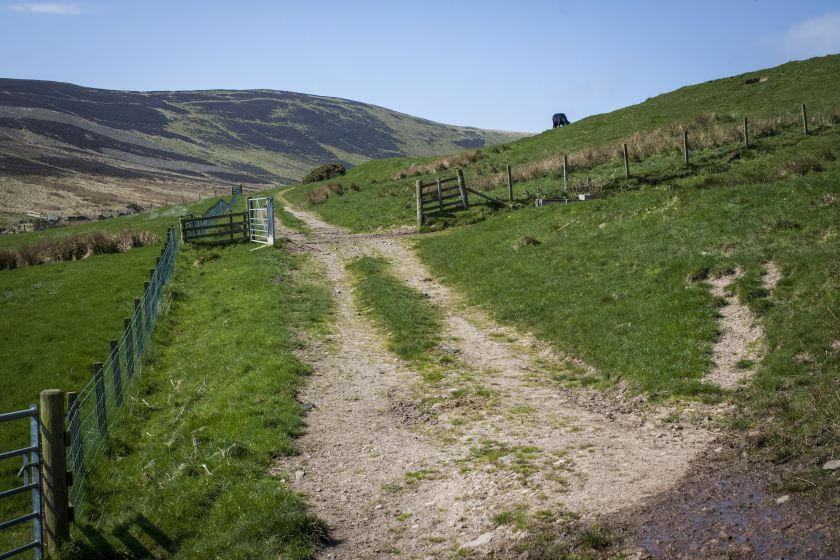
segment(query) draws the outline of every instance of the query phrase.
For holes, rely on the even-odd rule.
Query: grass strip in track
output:
[[[441,326],[440,313],[423,294],[406,285],[389,270],[389,263],[384,257],[359,257],[348,266],[356,278],[356,296],[361,304],[378,325],[387,333],[387,348],[402,358],[411,361],[424,361],[428,359],[431,351],[438,345]]]
[[[161,323],[138,393],[125,410],[129,416],[112,435],[107,453],[90,478],[91,493],[82,519],[73,527],[76,539],[67,555],[71,558],[168,558],[297,559],[310,557],[326,534],[323,524],[307,512],[303,499],[267,472],[276,456],[293,453],[293,437],[300,431],[302,410],[294,395],[310,370],[291,354],[299,346],[297,332],[322,330],[331,313],[331,297],[304,259],[272,248],[253,252],[248,244],[216,249],[185,249],[180,256],[179,269],[173,285],[171,309]]]

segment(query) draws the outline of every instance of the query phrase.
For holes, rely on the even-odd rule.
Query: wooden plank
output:
[[[450,202],[445,204],[441,207],[436,206],[425,212],[428,214],[433,214],[437,212],[440,212],[452,209],[463,209],[462,203],[459,201],[457,202]]]
[[[236,234],[243,234],[248,232],[244,230],[235,230],[231,232],[227,231],[195,235],[190,236],[187,241],[190,241],[194,239],[215,238],[227,237],[231,235],[231,233]]]
[[[185,228],[184,229],[188,234],[195,231],[199,231],[221,229],[228,229],[232,227],[237,228],[245,224],[244,220],[239,222],[237,222],[218,224],[213,224],[205,226],[200,226]]]
[[[456,176],[451,177],[445,178],[440,180],[441,184],[445,184],[450,182],[454,182],[457,181],[458,177]]]
[[[222,219],[227,218],[230,216],[236,217],[237,216],[244,216],[246,212],[239,212],[235,213],[232,213],[213,216],[197,217],[182,218],[182,222],[190,223],[191,222],[210,220]]]
[[[501,206],[505,206],[504,202],[500,200],[483,194],[477,191],[467,188],[464,189],[469,192],[487,200],[493,203]]]

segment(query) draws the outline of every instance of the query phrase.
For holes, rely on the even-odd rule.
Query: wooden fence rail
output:
[[[194,217],[190,215],[181,217],[180,222],[181,227],[182,241],[188,243],[197,240],[202,240],[212,243],[229,243],[239,241],[248,241],[249,235],[248,212],[239,212],[212,216]]]

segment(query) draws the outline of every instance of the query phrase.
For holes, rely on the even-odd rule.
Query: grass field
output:
[[[108,341],[122,334],[123,318],[133,314],[133,298],[139,296],[160,248],[151,246],[122,253],[93,256],[83,260],[0,271],[0,315],[14,320],[0,321],[0,336],[10,343],[0,344],[0,376],[4,389],[0,397],[0,411],[16,410],[37,402],[40,390],[51,388],[78,391],[90,379],[92,362],[103,361],[108,351]],[[187,206],[173,207],[125,217],[18,235],[0,237],[0,247],[15,247],[46,239],[93,231],[115,232],[127,228],[155,231],[163,237],[167,226],[177,223],[178,216],[189,212],[200,216],[216,199]],[[4,425],[0,428],[0,438],[8,449],[22,445],[28,435],[22,424]],[[0,502],[0,513],[5,519],[25,511],[27,497]],[[28,525],[12,533],[4,530],[0,535],[0,544],[24,541],[29,530]],[[1,468],[18,470],[20,464],[5,461]]]
[[[322,330],[331,309],[331,297],[302,257],[292,257],[279,248],[251,252],[248,244],[216,249],[186,249],[179,259],[179,272],[172,286],[172,306],[156,334],[153,354],[146,367],[137,396],[127,410],[126,416],[111,438],[106,458],[97,465],[89,483],[91,491],[84,515],[76,527],[72,558],[152,557],[191,558],[307,558],[325,535],[325,526],[306,513],[304,502],[279,480],[267,475],[275,455],[292,453],[292,437],[299,431],[302,408],[295,400],[296,391],[309,370],[291,355],[298,345],[297,332]]]

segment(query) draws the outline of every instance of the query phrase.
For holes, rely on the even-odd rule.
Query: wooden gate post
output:
[[[688,131],[686,130],[684,131],[683,140],[684,162],[684,163],[687,167],[689,163],[688,140]]]
[[[422,198],[422,185],[421,180],[418,179],[416,182],[416,216],[418,230],[424,223],[423,203]]]
[[[41,453],[42,485],[44,516],[44,531],[48,554],[52,556],[57,556],[63,543],[70,539],[70,519],[69,512],[68,475],[66,466],[66,448],[64,391],[57,389],[50,389],[40,392],[40,429],[42,446]]]
[[[462,169],[457,169],[458,184],[462,200],[463,208],[468,210],[468,199],[465,182],[463,171]]]
[[[508,196],[509,202],[513,202],[513,189],[512,170],[510,165],[507,165],[507,176],[508,192]]]

